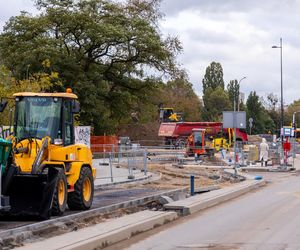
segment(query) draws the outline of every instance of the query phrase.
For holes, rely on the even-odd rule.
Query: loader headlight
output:
[[[54,145],[62,145],[63,143],[62,139],[58,138],[57,138],[55,139],[54,140]]]

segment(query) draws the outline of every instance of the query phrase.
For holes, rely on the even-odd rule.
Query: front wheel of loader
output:
[[[65,175],[63,169],[60,169],[58,175],[57,182],[53,198],[51,213],[53,216],[57,216],[62,215],[65,211],[67,203],[67,180]]]
[[[90,208],[92,204],[94,192],[94,188],[92,172],[90,168],[88,167],[82,167],[81,170],[79,178],[76,183],[74,187],[74,191],[70,193],[69,192],[68,201],[68,207],[72,210],[86,210]]]

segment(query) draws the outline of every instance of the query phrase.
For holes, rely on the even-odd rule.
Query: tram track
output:
[[[125,189],[115,188],[117,189],[100,191],[95,192],[93,207],[89,210],[85,211],[73,211],[67,210],[63,216],[57,217],[52,217],[51,219],[43,221],[33,220],[26,220],[26,218],[19,218],[19,221],[14,218],[9,218],[0,222],[0,248],[5,246],[8,250],[20,245],[23,241],[43,237],[50,237],[54,235],[71,231],[93,224],[98,223],[102,220],[118,217],[123,215],[147,209],[149,204],[154,203],[163,195],[173,196],[181,192],[187,191],[186,187],[174,190],[164,190],[144,188],[135,188]]]

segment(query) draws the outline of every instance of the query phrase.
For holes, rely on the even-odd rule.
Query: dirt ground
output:
[[[141,184],[137,184],[144,187],[162,189],[172,189],[188,187],[190,186],[190,176],[194,174],[195,180],[195,188],[217,185],[221,187],[224,187],[240,181],[240,179],[234,178],[232,175],[225,172],[224,169],[215,169],[208,167],[206,168],[202,166],[190,165],[182,165],[182,166],[170,163],[158,164],[148,164],[148,171],[161,175],[161,179],[159,180]]]

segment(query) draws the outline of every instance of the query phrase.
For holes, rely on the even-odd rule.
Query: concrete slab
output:
[[[263,180],[256,181],[254,180],[246,180],[241,183],[228,187],[207,193],[199,195],[193,196],[184,200],[177,201],[164,205],[165,210],[174,210],[178,212],[182,215],[187,215],[192,214],[199,211],[218,204],[225,201],[235,198],[251,190],[261,186],[267,183]]]
[[[177,214],[174,212],[150,211],[143,211],[133,214],[124,216],[120,218],[107,221],[88,228],[81,229],[75,232],[72,232],[44,240],[44,241],[35,243],[27,244],[24,247],[15,248],[19,250],[41,250],[39,249],[48,250],[83,250],[81,249],[92,250],[98,247],[104,247],[129,238],[137,234],[151,229],[177,219]]]
[[[243,171],[254,172],[267,172],[273,169],[275,169],[278,167],[274,168],[276,167],[270,167],[254,166],[246,166],[248,167],[243,167],[239,168]]]

